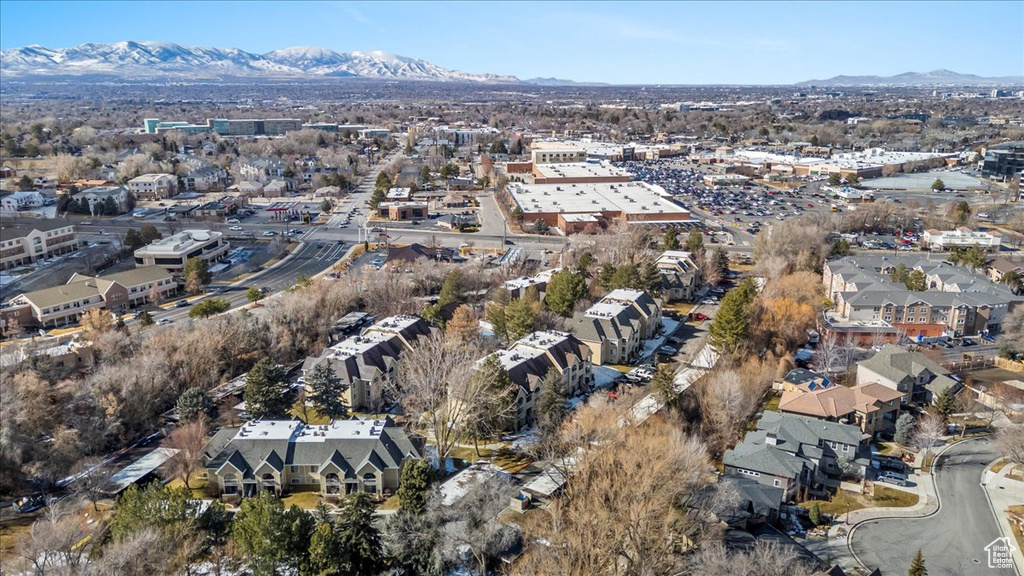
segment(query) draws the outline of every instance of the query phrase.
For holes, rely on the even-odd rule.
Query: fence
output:
[[[1001,358],[995,358],[995,365],[1003,369],[1015,372],[1024,372],[1024,363],[1007,359]]]
[[[979,357],[975,358],[941,364],[943,367],[951,372],[956,373],[974,370],[978,370],[988,368],[996,365],[996,359],[990,358]]]

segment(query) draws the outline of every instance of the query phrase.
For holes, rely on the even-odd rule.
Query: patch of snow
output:
[[[623,377],[623,373],[613,368],[606,366],[593,366],[592,371],[594,375],[594,389],[608,388],[617,380]]]

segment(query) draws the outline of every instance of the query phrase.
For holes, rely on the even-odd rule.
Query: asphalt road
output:
[[[1001,535],[986,496],[980,482],[985,466],[999,456],[987,438],[958,443],[946,451],[937,474],[937,485],[941,506],[937,514],[921,519],[891,519],[875,520],[859,525],[853,533],[851,545],[858,559],[871,569],[880,568],[884,574],[902,574],[908,569],[912,558],[918,548],[922,549],[929,576],[1014,576],[1015,570],[988,568],[985,547]]]

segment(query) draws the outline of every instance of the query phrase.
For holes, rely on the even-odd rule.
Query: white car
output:
[[[235,225],[237,226],[232,226],[230,227],[230,231],[243,231],[243,228],[240,226]]]
[[[708,305],[714,305],[718,304],[718,300],[709,298],[701,301],[701,304]]]
[[[277,235],[278,234],[274,231],[265,231],[262,235],[265,237],[272,237]]]
[[[143,218],[147,215],[145,214],[147,213],[141,211],[133,213],[133,217],[136,218]]]
[[[236,218],[232,218],[227,220],[226,223],[232,224],[236,224],[240,223],[240,220]]]

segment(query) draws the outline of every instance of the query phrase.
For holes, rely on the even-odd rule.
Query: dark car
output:
[[[24,496],[14,501],[12,507],[16,513],[28,513],[39,509],[43,507],[45,503],[45,498],[41,495]]]
[[[976,341],[969,338],[964,338],[961,343],[962,343],[962,346],[973,346],[977,344],[977,342]]]

